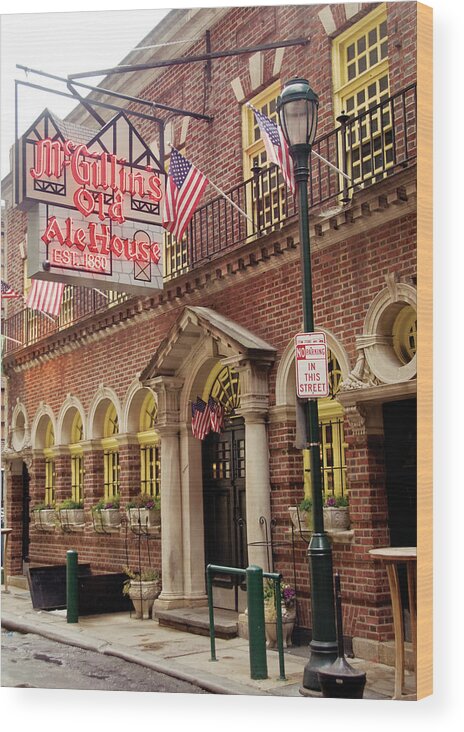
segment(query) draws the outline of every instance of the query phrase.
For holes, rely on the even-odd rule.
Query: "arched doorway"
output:
[[[240,404],[240,385],[238,373],[232,368],[218,364],[212,371],[205,387],[204,395],[206,403],[210,396],[222,405],[224,412],[224,423],[222,432],[210,432],[202,443],[203,503],[204,520],[205,565],[212,564],[231,567],[246,568],[248,561],[246,521],[246,479],[245,426],[243,418],[236,414]],[[238,611],[246,606],[246,586],[243,577],[224,575],[215,579],[214,602],[215,606]]]

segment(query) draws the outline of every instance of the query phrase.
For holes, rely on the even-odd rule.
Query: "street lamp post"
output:
[[[313,531],[307,553],[310,570],[312,622],[312,639],[310,643],[310,657],[304,671],[302,693],[305,689],[320,690],[317,672],[335,661],[337,657],[337,649],[333,581],[332,552],[328,536],[324,531],[318,408],[317,399],[309,399],[306,416],[308,426],[310,457],[313,523]],[[283,134],[294,162],[295,178],[298,190],[299,224],[302,271],[303,325],[305,332],[313,332],[314,326],[308,199],[309,156],[317,129],[318,98],[305,79],[295,78],[286,83],[277,103],[277,109]]]

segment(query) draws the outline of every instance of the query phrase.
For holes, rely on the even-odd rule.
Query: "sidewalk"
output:
[[[285,680],[279,680],[279,653],[271,650],[267,651],[268,680],[254,680],[250,678],[250,670],[248,641],[238,637],[227,640],[216,639],[216,661],[210,661],[210,638],[162,626],[152,620],[135,620],[128,612],[82,617],[77,624],[67,624],[65,611],[39,611],[33,609],[28,590],[10,586],[7,593],[1,592],[1,623],[4,628],[25,633],[34,633],[56,641],[117,657],[192,683],[212,693],[229,694],[286,696],[303,698],[299,691],[309,654],[307,647],[294,647],[285,651]],[[394,668],[358,659],[349,659],[349,663],[358,670],[366,672],[367,676],[364,699],[392,699],[394,683]],[[414,677],[406,671],[407,685],[413,689]],[[311,696],[320,697],[315,691]]]

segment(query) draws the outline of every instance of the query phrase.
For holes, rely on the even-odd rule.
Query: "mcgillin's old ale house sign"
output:
[[[162,215],[165,187],[165,174],[154,154],[124,114],[118,114],[98,132],[60,120],[46,110],[19,141],[16,150],[16,192],[18,205],[28,212],[28,273],[30,277],[129,292],[151,293],[163,287],[162,238]]]

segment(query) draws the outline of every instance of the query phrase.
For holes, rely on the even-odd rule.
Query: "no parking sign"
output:
[[[295,336],[296,376],[297,397],[309,399],[327,397],[329,393],[328,366],[327,347],[325,334],[322,332],[313,332],[311,333],[300,333]]]

